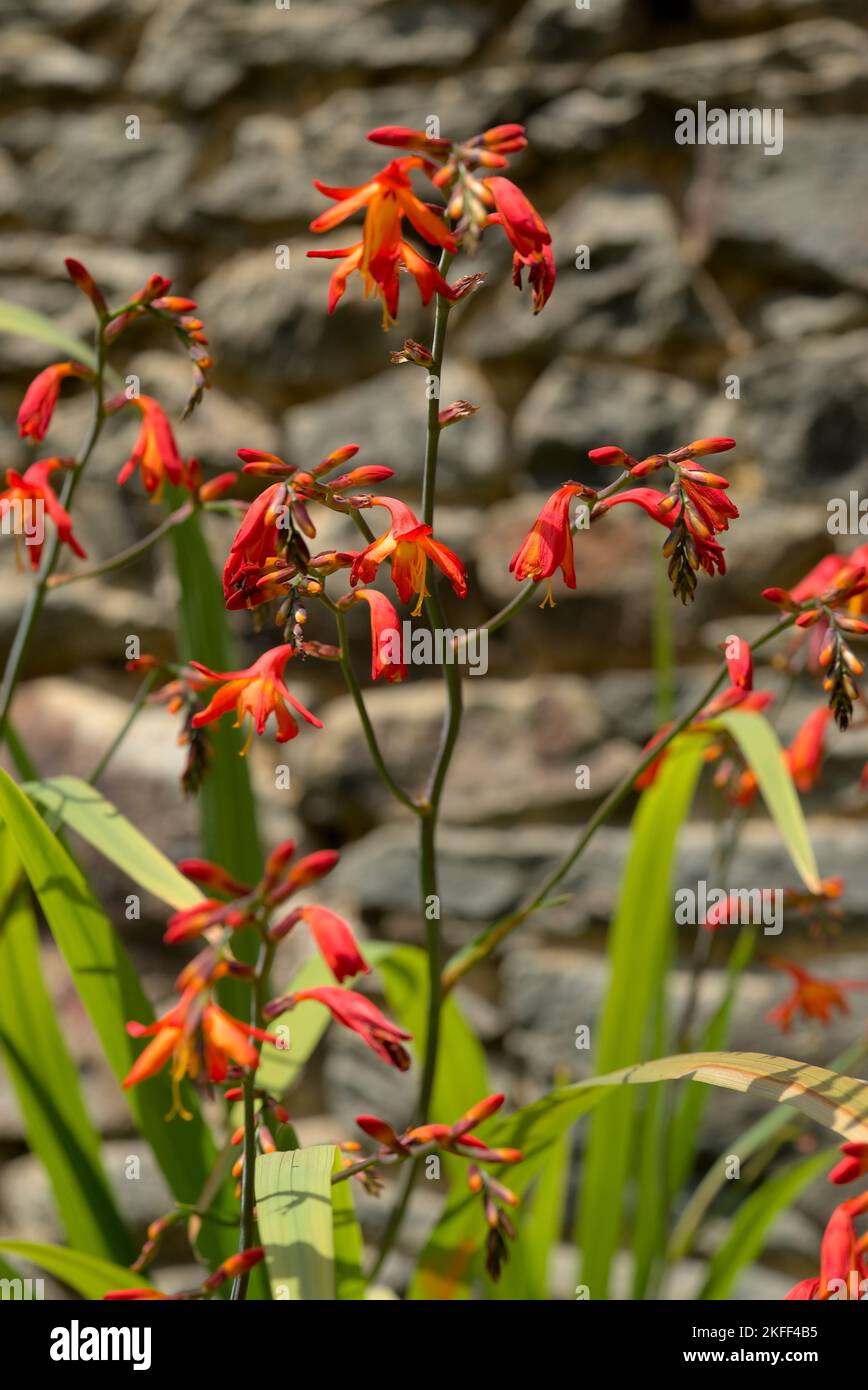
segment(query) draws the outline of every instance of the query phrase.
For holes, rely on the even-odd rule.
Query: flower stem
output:
[[[714,694],[725,677],[727,668],[725,661],[708,686],[690,709],[676,721],[663,737],[642,754],[638,762],[611,791],[591,817],[573,848],[520,908],[493,924],[454,955],[447,964],[442,977],[442,992],[447,993],[478,963],[489,956],[497,945],[544,905],[551,892],[564,878],[583,853],[600,827],[633,790],[636,779],[693,720]],[[757,650],[793,624],[794,616],[786,616],[752,644],[752,651]]]
[[[416,814],[420,813],[421,807],[397,782],[387,767],[365,704],[364,698],[349,657],[346,617],[344,612],[323,593],[322,600],[335,617],[338,629],[340,652],[340,663],[346,685],[356,707],[372,760],[381,780],[397,801]]]
[[[12,703],[20,674],[36,625],[43,609],[50,577],[58,560],[61,542],[57,529],[52,528],[45,544],[37,578],[22,612],[7,659],[0,688],[0,746],[4,739]],[[60,504],[68,511],[79,480],[97,444],[105,418],[103,391],[106,362],[106,351],[102,326],[97,331],[96,353],[97,360],[94,378],[94,407],[89,429],[77,459],[75,469],[67,475],[59,495]]]
[[[422,514],[424,523],[430,526],[433,522],[436,493],[436,476],[441,425],[439,421],[440,389],[448,318],[451,302],[438,294],[436,300],[432,347],[432,361],[429,374],[436,382],[436,393],[432,393],[428,402],[426,446],[422,493]],[[440,276],[445,276],[455,254],[443,249],[438,266]]]
[[[254,1211],[255,1207],[256,1124],[255,1109],[255,1068],[248,1068],[243,1079],[243,1102],[244,1128],[240,1231],[239,1236],[239,1254],[253,1246]],[[263,935],[258,957],[251,999],[250,1020],[254,1028],[262,1024],[262,1009],[276,946]],[[229,1301],[244,1301],[250,1277],[249,1270],[234,1278]]]
[[[46,587],[54,589],[70,583],[93,578],[117,571],[132,563],[151,548],[172,529],[187,520],[194,510],[193,501],[188,501],[171,513],[149,534],[120,552],[90,569],[52,576],[46,579]]]

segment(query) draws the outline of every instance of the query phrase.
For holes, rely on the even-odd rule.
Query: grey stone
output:
[[[107,89],[115,74],[115,64],[104,57],[86,52],[44,33],[25,27],[15,29],[10,27],[5,29],[0,60],[0,79],[8,91],[12,90],[75,93],[87,96]]]
[[[109,228],[113,237],[137,240],[157,229],[177,229],[182,216],[185,186],[192,170],[194,144],[192,135],[180,125],[166,122],[143,110],[140,114],[120,106],[68,115],[59,124],[52,120],[43,146],[26,167],[28,213],[38,226],[63,225],[68,231],[101,237]],[[126,139],[124,122],[130,114],[141,115],[141,138]]]
[[[423,463],[425,422],[427,413],[426,374],[411,364],[402,364],[335,395],[292,407],[283,419],[288,459],[306,468],[342,443],[355,442],[363,447],[358,462],[391,466],[396,476],[377,489],[388,495],[393,488],[404,494],[418,495]],[[440,382],[440,409],[444,409],[455,400],[466,400],[480,409],[476,415],[452,424],[441,435],[438,468],[438,495],[446,501],[457,495],[463,500],[490,492],[504,464],[506,438],[502,413],[483,375],[469,363],[458,360],[448,362]]]
[[[529,305],[502,274],[494,294],[481,295],[469,334],[470,349],[481,359],[521,355],[551,361],[552,352],[602,354],[608,358],[637,356],[656,350],[691,317],[688,301],[689,275],[679,248],[677,225],[666,199],[645,190],[578,194],[549,219],[558,277],[551,297],[542,312],[532,316]],[[589,249],[589,268],[578,268],[576,262],[579,247]]]
[[[590,482],[587,451],[605,444],[620,444],[637,458],[659,449],[670,449],[697,436],[692,432],[702,400],[701,392],[687,381],[671,375],[633,367],[583,362],[561,357],[543,371],[519,405],[514,422],[515,445],[521,461],[541,483],[559,485],[580,470],[582,478]],[[630,438],[624,437],[625,421],[630,423]],[[606,470],[605,482],[611,481],[611,472]]]

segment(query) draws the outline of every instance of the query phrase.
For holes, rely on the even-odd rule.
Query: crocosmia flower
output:
[[[802,967],[780,958],[771,958],[770,964],[789,973],[795,983],[795,988],[788,998],[769,1012],[768,1019],[779,1027],[782,1032],[788,1032],[794,1017],[799,1010],[806,1018],[815,1018],[823,1024],[829,1023],[833,1009],[837,1009],[844,1014],[850,1012],[844,992],[868,989],[868,981],[824,980],[812,975]]]
[[[172,1114],[179,1113],[185,1118],[190,1118],[180,1099],[180,1085],[185,1077],[195,1078],[204,1072],[209,1080],[219,1082],[226,1078],[230,1062],[254,1069],[258,1063],[258,1052],[249,1040],[251,1036],[260,1040],[276,1043],[275,1036],[241,1022],[207,999],[207,994],[198,982],[186,988],[177,1005],[147,1027],[134,1022],[127,1023],[127,1032],[134,1037],[151,1037],[150,1041],[133,1066],[123,1082],[124,1089],[129,1089],[159,1072],[170,1059],[174,1101]]]
[[[360,243],[350,247],[308,251],[306,256],[316,259],[336,259],[340,262],[330,277],[328,312],[333,314],[345,292],[350,275],[358,271],[363,277],[365,298],[373,294],[381,299],[383,306],[383,326],[386,330],[397,321],[401,270],[407,270],[415,279],[423,305],[427,305],[435,292],[450,300],[458,297],[458,293],[445,281],[435,265],[420,254],[407,241],[401,240],[397,244],[392,255],[380,258],[366,264],[364,243]]]
[[[403,681],[407,676],[407,668],[403,658],[402,631],[397,612],[388,597],[377,590],[366,588],[359,588],[339,601],[339,607],[347,608],[360,600],[367,602],[370,611],[372,664],[371,674],[373,681],[383,676],[389,683]]]
[[[412,1035],[392,1022],[369,1000],[357,992],[335,986],[322,986],[301,991],[274,1001],[267,1005],[264,1012],[267,1018],[273,1018],[305,1000],[312,1000],[327,1006],[335,1020],[358,1034],[381,1059],[403,1071],[410,1066],[410,1058],[402,1043],[412,1039]]]
[[[244,753],[248,751],[254,731],[261,735],[264,731],[269,715],[274,714],[278,725],[277,742],[287,742],[299,733],[298,725],[286,705],[290,705],[307,723],[322,729],[322,723],[289,692],[283,680],[283,668],[294,653],[293,644],[284,644],[265,653],[248,668],[230,672],[216,672],[197,662],[191,662],[192,666],[210,680],[221,684],[206,708],[195,715],[192,721],[193,727],[202,727],[234,709],[237,728],[249,721]]]
[[[509,180],[501,176],[486,178],[484,186],[490,194],[496,210],[489,220],[500,224],[514,249],[513,266],[513,280],[518,288],[522,288],[522,272],[528,268],[534,314],[539,313],[550,297],[555,283],[556,273],[551,244],[551,235],[542,218],[521,190]]]
[[[360,580],[367,584],[373,579],[380,564],[390,557],[392,578],[402,602],[407,603],[414,594],[419,596],[411,616],[419,615],[424,599],[430,595],[426,583],[427,564],[430,559],[444,573],[458,596],[463,598],[467,591],[466,573],[463,564],[451,550],[433,537],[431,527],[419,522],[408,506],[395,498],[374,496],[371,500],[371,506],[384,506],[392,515],[392,526],[355,557],[350,572],[350,582],[354,587]]]
[[[849,1142],[841,1145],[841,1152],[844,1156],[828,1175],[829,1181],[837,1185],[846,1184],[868,1174],[868,1143]]]
[[[530,531],[510,562],[509,568],[519,582],[530,579],[536,582],[544,578],[549,581],[546,597],[541,606],[553,605],[550,579],[560,567],[567,587],[574,590],[576,586],[572,529],[570,519],[570,505],[573,497],[584,495],[586,489],[581,485],[569,481],[552,495],[543,507]]]
[[[147,493],[155,500],[159,500],[165,479],[176,486],[182,482],[185,470],[169,421],[159,403],[150,396],[142,395],[128,401],[126,397],[120,398],[120,402],[110,402],[107,409],[111,410],[129,404],[138,408],[142,416],[141,429],[132,453],[121,469],[117,480],[119,485],[126,483],[138,466]]]
[[[343,294],[348,275],[357,269],[363,277],[366,295],[375,292],[383,298],[385,328],[397,315],[399,265],[405,266],[416,279],[426,303],[433,292],[451,293],[435,269],[404,240],[402,228],[404,217],[430,243],[452,252],[457,249],[454,239],[440,216],[419,199],[412,189],[410,171],[427,167],[426,161],[415,155],[394,160],[365,184],[355,188],[334,188],[315,181],[318,190],[335,201],[335,205],[310,223],[312,232],[324,232],[332,229],[360,210],[365,209],[363,237],[361,244],[338,251],[307,253],[314,256],[339,257],[342,263],[332,278],[329,309],[331,313]]]
[[[79,558],[86,558],[85,552],[73,534],[71,518],[61,504],[48,478],[55,470],[74,466],[71,460],[49,458],[33,462],[22,475],[12,468],[7,470],[7,489],[0,494],[0,520],[12,515],[12,529],[18,541],[24,543],[32,570],[36,570],[40,563],[45,534],[44,518],[46,514],[55,525],[60,542],[67,545]]]
[[[30,438],[36,442],[41,441],[47,432],[59,394],[62,381],[69,376],[88,377],[92,374],[88,368],[74,361],[68,361],[49,366],[37,375],[28,387],[18,412],[17,423],[20,436]]]
[[[863,1301],[868,1291],[868,1241],[857,1233],[856,1219],[868,1213],[868,1190],[858,1197],[847,1200],[835,1208],[827,1224],[821,1244],[819,1277],[804,1279],[785,1296],[787,1300],[804,1300]]]

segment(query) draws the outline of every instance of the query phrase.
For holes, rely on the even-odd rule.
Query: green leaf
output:
[[[343,1301],[364,1299],[366,1283],[362,1270],[363,1242],[361,1229],[356,1218],[352,1190],[352,1179],[335,1183],[331,1187],[336,1298]],[[333,1175],[342,1169],[342,1161],[340,1151],[335,1149]]]
[[[721,1300],[730,1298],[739,1275],[763,1250],[767,1236],[778,1216],[817,1178],[828,1169],[836,1154],[833,1148],[793,1162],[766,1180],[743,1201],[730,1225],[726,1238],[711,1260],[708,1276],[697,1298],[705,1300]]]
[[[259,1235],[265,1249],[269,1282],[274,1300],[334,1300],[336,1296],[334,1234],[331,1178],[338,1149],[333,1145],[317,1145],[304,1149],[260,1155],[256,1160],[255,1186]]]
[[[126,1034],[126,1021],[150,1022],[154,1015],[123,945],[100,908],[79,868],[45,825],[27,797],[4,772],[0,771],[0,819],[5,821],[48,924],[117,1080],[122,1082],[141,1048]],[[167,1123],[166,1116],[172,1107],[171,1083],[164,1072],[124,1093],[136,1125],[149,1143],[177,1201],[196,1204],[213,1168],[216,1155],[211,1135],[202,1120],[196,1098],[187,1088],[185,1104],[193,1119]],[[231,1237],[213,1222],[203,1221],[199,1245],[211,1260],[220,1260],[230,1253]]]
[[[88,783],[74,776],[61,776],[23,785],[23,790],[128,875],[131,881],[174,908],[179,909],[195,905],[203,896],[199,889],[110,802]]]
[[[646,1055],[653,1042],[650,1031],[670,956],[673,933],[672,875],[678,832],[689,811],[703,760],[705,740],[694,736],[676,741],[652,785],[643,793],[633,820],[631,842],[617,913],[609,932],[610,979],[602,1016],[597,1026],[596,1068],[605,1072]],[[587,1145],[577,1225],[578,1242],[582,1252],[582,1280],[595,1300],[608,1297],[610,1266],[621,1236],[627,1189],[634,1170],[633,1131],[637,1098],[626,1089],[592,1122]]]
[[[670,1192],[676,1195],[690,1176],[696,1152],[697,1141],[703,1113],[710,1096],[700,1088],[687,1088],[673,1119],[669,1139],[670,1160],[669,1165]],[[702,1051],[715,1051],[723,1048],[728,1034],[730,1017],[740,979],[753,956],[756,944],[756,931],[746,926],[739,934],[727,964],[727,982],[722,999],[709,1020],[699,1042]]]
[[[10,301],[0,300],[0,332],[28,338],[42,342],[63,354],[64,358],[71,358],[91,367],[95,367],[96,361],[94,350],[83,342],[61,329],[54,321],[38,312]]]
[[[107,1292],[119,1289],[153,1289],[149,1281],[125,1268],[109,1261],[80,1251],[27,1241],[0,1240],[0,1250],[26,1260],[66,1284],[85,1299],[98,1301]]]
[[[516,1242],[499,1280],[490,1288],[490,1296],[497,1301],[547,1301],[549,1297],[549,1268],[552,1251],[561,1236],[568,1185],[570,1150],[569,1139],[565,1134],[550,1145],[531,1190],[510,1214],[517,1233]],[[511,1187],[511,1176],[506,1174],[506,1185]]]
[[[486,1137],[493,1146],[519,1147],[525,1157],[519,1164],[499,1169],[499,1174],[516,1193],[522,1193],[541,1168],[550,1149],[578,1119],[606,1098],[618,1097],[621,1087],[678,1079],[687,1079],[759,1096],[794,1108],[853,1142],[868,1142],[868,1082],[783,1057],[747,1052],[707,1052],[658,1059],[553,1090],[530,1105],[496,1122]],[[436,1300],[469,1297],[471,1281],[486,1231],[479,1198],[455,1188],[423,1251],[409,1296]]]
[[[733,710],[718,716],[714,722],[730,733],[755,776],[769,812],[777,824],[794,866],[811,893],[821,892],[821,880],[800,801],[776,733],[766,718],[758,713]]]
[[[0,934],[0,1048],[21,1109],[28,1145],[44,1166],[68,1242],[84,1252],[125,1262],[134,1260],[137,1251],[118,1211],[102,1164],[99,1135],[91,1123],[80,1092],[76,1068],[68,1052],[42,972],[37,929],[20,864],[5,826],[0,825],[0,902],[3,906]]]
[[[430,1115],[437,1121],[450,1123],[490,1092],[484,1049],[462,1015],[457,1000],[449,994],[442,1010],[438,1063]],[[368,960],[382,978],[389,1010],[399,1023],[413,1034],[412,1050],[417,1065],[421,1066],[427,1031],[428,970],[426,953],[421,947],[378,942],[364,942],[363,950]]]

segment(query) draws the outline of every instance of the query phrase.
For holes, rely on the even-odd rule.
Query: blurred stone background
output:
[[[568,477],[599,482],[586,450],[615,442],[637,455],[714,433],[738,439],[725,464],[742,514],[727,540],[728,576],[701,584],[696,606],[675,616],[682,700],[701,686],[728,631],[750,636],[769,620],[760,589],[793,582],[828,549],[826,500],[864,484],[868,444],[868,144],[868,37],[861,0],[593,0],[586,11],[565,0],[351,4],[226,0],[0,0],[0,297],[50,315],[73,335],[90,331],[89,306],[63,277],[63,256],[79,257],[116,301],[158,270],[199,301],[217,361],[214,388],[177,438],[211,472],[232,467],[238,446],[269,448],[304,466],[349,440],[397,472],[391,491],[418,500],[425,402],[422,373],[389,364],[388,351],[429,331],[411,285],[404,288],[399,326],[387,335],[353,283],[333,320],[326,316],[328,266],[304,259],[309,246],[343,243],[306,232],[323,203],[310,181],[359,184],[389,156],[363,138],[371,126],[440,120],[442,134],[464,136],[504,121],[525,121],[531,144],[512,169],[551,226],[559,272],[554,298],[538,318],[511,284],[504,240],[494,235],[474,266],[490,273],[486,286],[452,315],[443,402],[466,396],[481,410],[445,435],[437,533],[468,561],[473,583],[465,605],[449,604],[450,621],[470,627],[513,596],[507,562],[546,495]],[[577,541],[577,592],[556,583],[556,610],[529,609],[491,640],[489,677],[467,680],[468,713],[449,784],[442,837],[445,945],[452,949],[517,902],[621,775],[658,723],[650,651],[652,603],[662,532],[626,507]],[[414,829],[380,789],[336,669],[307,664],[292,687],[325,721],[290,745],[291,792],[274,792],[274,746],[266,738],[252,753],[264,836],[346,847],[325,895],[369,935],[419,941]],[[574,1046],[576,1025],[595,1022],[605,986],[604,941],[627,839],[627,815],[606,828],[567,885],[575,896],[513,937],[462,998],[491,1055],[494,1078],[516,1105],[591,1064]],[[158,550],[109,581],[74,584],[52,596],[16,707],[16,721],[45,773],[88,773],[124,716],[136,686],[123,672],[125,635],[139,634],[143,649],[172,654],[175,588],[169,553]],[[844,930],[821,941],[790,925],[786,950],[834,976],[865,976],[865,802],[856,789],[868,739],[859,728],[831,739],[827,776],[808,802],[822,872],[847,878]],[[149,709],[101,785],[173,857],[196,847],[196,809],[181,796],[171,717]],[[309,1137],[347,1136],[359,1109],[397,1112],[411,1094],[358,1043],[332,1028],[292,1105]],[[133,433],[119,422],[108,429],[76,502],[76,527],[91,557],[107,558],[157,523],[137,481],[115,488]],[[369,694],[371,713],[399,781],[418,787],[437,734],[443,693],[436,673]],[[866,995],[825,1033],[800,1027],[784,1045],[763,1017],[787,985],[759,959],[740,989],[731,1043],[826,1062],[866,1025]],[[34,1240],[57,1235],[54,1214],[5,1079],[0,1081],[0,1224]],[[784,152],[768,158],[759,147],[677,147],[675,109],[698,102],[784,108]],[[114,1172],[129,1146],[126,1109],[48,944],[45,960]],[[815,1267],[818,1233],[832,1197],[820,1183],[778,1227],[744,1294],[772,1298]],[[57,355],[26,339],[0,334],[0,445],[6,467],[28,462],[13,421],[27,379]],[[120,345],[116,364],[173,407],[185,398],[188,366],[171,342],[138,329]],[[774,831],[759,808],[726,886],[792,883]],[[168,998],[178,961],[159,945],[161,911],[151,902],[144,922],[123,926],[156,1004]],[[705,791],[684,840],[677,882],[713,881],[715,800]],[[718,1094],[708,1113],[703,1145],[710,1158],[754,1117],[751,1100]],[[7,645],[31,578],[16,573],[8,541],[0,570],[0,645]],[[49,452],[75,452],[87,415],[83,391],[65,387]],[[83,852],[108,908],[122,921],[124,878]],[[143,1223],[161,1206],[156,1179],[133,1194],[118,1175],[124,1207]],[[778,726],[788,738],[817,699],[807,684],[790,696]],[[717,957],[703,984],[703,1009],[712,1008],[723,981]],[[237,631],[251,658],[266,642],[243,617]],[[354,543],[332,517],[321,530],[322,545]],[[353,624],[360,673],[369,653],[366,621]],[[672,995],[686,988],[691,941],[686,937]],[[430,1219],[434,1194],[421,1193],[415,1225]],[[590,792],[575,791],[575,768],[590,766]],[[215,554],[222,557],[230,532],[214,524]],[[140,118],[140,139],[125,138],[128,116]],[[590,268],[576,269],[578,247],[590,248]]]

